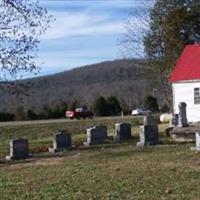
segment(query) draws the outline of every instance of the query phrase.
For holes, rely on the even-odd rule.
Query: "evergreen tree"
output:
[[[169,71],[176,61],[179,56],[185,45],[200,42],[200,2],[196,0],[156,0],[155,4],[153,8],[150,13],[150,29],[149,31],[144,39],[145,51],[148,57],[153,60],[162,61],[157,63],[159,64],[153,66],[158,69],[158,68],[162,67],[162,71]]]
[[[101,96],[97,98],[94,102],[93,106],[93,110],[96,116],[108,116],[109,114],[108,105],[105,98]]]
[[[109,115],[113,116],[115,115],[119,115],[121,110],[120,104],[116,97],[112,96],[109,96],[106,100],[108,105],[109,113]]]
[[[27,111],[27,119],[30,120],[34,120],[38,119],[38,117],[36,113],[30,109]]]

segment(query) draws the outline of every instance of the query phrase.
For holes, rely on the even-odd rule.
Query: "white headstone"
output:
[[[195,134],[196,142],[196,150],[199,151],[200,151],[200,132],[196,132]]]

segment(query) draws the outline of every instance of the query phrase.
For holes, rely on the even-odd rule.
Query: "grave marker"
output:
[[[146,146],[149,145],[155,145],[160,143],[159,139],[158,126],[155,121],[153,117],[154,116],[148,115],[150,116],[145,116],[144,119],[144,125],[142,126],[140,126],[140,142],[137,143],[137,146],[140,147]]]
[[[180,102],[178,107],[179,107],[178,122],[178,126],[181,127],[187,127],[188,125],[187,117],[186,110],[187,104],[184,102]]]
[[[86,129],[87,141],[84,143],[86,146],[98,144],[102,144],[106,142],[105,141],[107,137],[107,127],[105,126],[96,126]]]
[[[29,147],[28,141],[29,140],[25,139],[19,138],[21,139],[11,140],[10,143],[10,155],[5,158],[9,160],[12,159],[24,159],[29,157],[28,145]]]
[[[53,148],[50,148],[49,151],[52,152],[58,152],[70,149],[71,147],[71,134],[70,134],[65,130],[62,130],[58,131],[54,134],[53,139]]]
[[[115,137],[119,140],[123,140],[130,139],[131,137],[131,125],[127,123],[118,123],[116,124],[115,125]]]

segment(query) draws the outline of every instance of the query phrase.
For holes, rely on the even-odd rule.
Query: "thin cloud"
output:
[[[96,35],[100,34],[104,35],[105,34],[122,33],[123,31],[123,22],[120,20],[113,21],[115,20],[109,20],[109,16],[96,15],[92,15],[89,13],[82,13],[62,12],[54,12],[53,15],[56,16],[56,19],[51,26],[51,29],[41,38],[44,40],[48,40],[57,39],[75,36],[84,35]]]

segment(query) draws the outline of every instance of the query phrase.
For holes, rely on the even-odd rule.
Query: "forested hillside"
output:
[[[31,109],[38,113],[47,106],[53,107],[64,102],[68,105],[76,99],[81,105],[84,104],[91,106],[95,98],[101,95],[107,97],[105,96],[113,95],[117,97],[123,107],[127,109],[131,109],[138,105],[141,105],[148,94],[152,94],[153,90],[153,85],[155,78],[151,73],[146,70],[147,63],[143,60],[123,60],[119,60],[104,62],[88,66],[85,66],[53,75],[30,79],[22,80],[23,85],[28,86],[24,91],[29,95],[19,94],[12,94],[7,91],[0,91],[0,110],[12,111],[17,109],[18,107],[23,106],[25,110]]]

